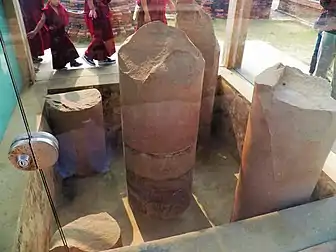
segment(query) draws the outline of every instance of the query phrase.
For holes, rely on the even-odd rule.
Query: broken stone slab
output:
[[[220,49],[214,30],[211,17],[203,10],[201,6],[194,1],[186,0],[178,0],[177,3],[176,27],[184,31],[193,43],[201,52],[205,60],[205,66],[203,84],[201,110],[200,115],[199,138],[199,143],[206,143],[209,139],[211,131],[211,126],[215,94],[217,83]]]
[[[190,41],[184,32],[176,28],[167,26],[160,22],[152,22],[140,28],[136,33],[127,39],[118,52],[119,59],[123,140],[125,155],[129,201],[132,209],[156,218],[172,218],[182,213],[189,205],[191,196],[192,173],[195,162],[195,155],[198,131],[204,69],[204,60],[201,53]]]
[[[330,97],[330,85],[323,79],[306,75],[296,69],[279,64],[266,70],[256,78],[252,104],[243,148],[241,169],[236,190],[232,221],[237,221],[290,207],[308,202],[320,176],[324,164],[336,137],[336,101]]]
[[[102,103],[102,98],[100,92],[96,89],[85,89],[87,90],[76,91],[50,95],[46,96],[46,112],[49,124],[53,134],[57,137],[60,147],[60,153],[57,165],[57,169],[62,177],[69,177],[73,175],[83,176],[87,176],[97,172],[104,172],[108,170],[109,166],[109,160],[106,149],[106,145],[104,123]]]
[[[90,252],[101,251],[115,248],[122,247],[121,232],[120,228],[118,224],[115,219],[111,217],[108,213],[104,212],[105,213],[94,214],[85,216],[78,219],[68,224],[63,227],[63,231],[65,235],[68,246],[71,252]],[[66,251],[63,245],[59,232],[57,231],[53,236],[51,240],[50,252],[64,252]]]

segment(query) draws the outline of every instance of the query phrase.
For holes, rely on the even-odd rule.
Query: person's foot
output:
[[[98,62],[98,65],[102,66],[107,65],[111,65],[116,64],[116,60],[113,60],[107,57],[106,59]]]
[[[36,63],[40,63],[44,60],[42,58],[36,57],[31,58],[33,59],[33,63],[38,64]]]
[[[96,66],[96,65],[93,59],[91,59],[86,55],[84,55],[83,58],[87,64],[89,64],[91,66]]]
[[[78,67],[82,66],[82,63],[78,62],[75,60],[71,62],[70,61],[70,66],[73,67]]]
[[[39,72],[39,68],[35,67],[34,68],[35,73]]]
[[[54,69],[57,71],[67,70],[67,67],[65,66],[63,67]]]
[[[62,193],[66,200],[73,201],[76,196],[76,181],[75,177],[71,177],[63,179],[62,184]]]

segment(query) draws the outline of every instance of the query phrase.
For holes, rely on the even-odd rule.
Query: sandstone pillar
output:
[[[150,216],[161,218],[170,218],[179,215],[188,207],[192,196],[191,192],[193,167],[195,162],[195,152],[197,139],[203,75],[204,71],[204,60],[201,54],[182,31],[173,27],[169,27],[160,22],[152,22],[141,28],[122,45],[119,51],[120,80],[122,111],[122,125],[129,201],[132,208]]]
[[[237,186],[232,221],[244,219],[297,205],[308,202],[321,173],[325,161],[336,137],[336,101],[330,97],[330,84],[320,78],[308,76],[296,69],[279,64],[267,70],[256,78],[252,104],[243,148],[241,169]]]
[[[220,48],[214,32],[213,26],[211,18],[196,2],[188,0],[177,0],[177,8],[176,27],[184,31],[197,48],[200,50],[205,60],[205,67],[203,85],[201,109],[200,115],[199,138],[200,143],[206,143],[210,136],[214,101],[217,82]]]
[[[85,216],[78,219],[68,224],[63,227],[63,231],[67,241],[70,252],[78,252],[99,251],[103,251],[120,247],[122,247],[121,232],[120,228],[118,224],[115,219],[111,217],[108,213],[102,213],[98,214],[94,214]],[[63,245],[59,232],[57,231],[53,236],[51,242],[50,248],[49,252],[64,252],[66,251]]]
[[[88,90],[77,91],[51,95],[47,96],[46,101],[46,111],[51,130],[59,142],[60,148],[59,160],[56,168],[63,178],[75,175],[84,176],[90,175],[96,172],[104,172],[108,170],[109,164],[106,149],[105,134],[101,93],[95,89],[86,89]]]

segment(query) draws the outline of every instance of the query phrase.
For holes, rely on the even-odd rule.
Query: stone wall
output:
[[[129,0],[113,0],[110,4],[111,17],[110,21],[112,26],[112,30],[115,37],[120,36],[120,40],[121,39],[126,37],[135,32],[135,27],[133,23],[132,14],[134,10],[135,6],[135,1]],[[62,4],[70,11],[69,25],[67,26],[67,30],[72,40],[76,42],[85,42],[89,41],[91,37],[86,25],[83,12],[84,10],[84,0],[61,0]]]
[[[228,13],[229,4],[230,0],[200,0],[196,2],[198,2],[201,4],[203,8],[208,14],[218,18],[226,18]],[[251,11],[251,19],[268,19],[269,17],[271,12],[272,0],[253,0],[253,3]]]
[[[253,3],[251,13],[251,19],[267,19],[270,17],[271,11],[272,1],[274,0],[254,0]]]
[[[309,0],[280,0],[279,3],[278,9],[282,11],[298,17],[305,20],[310,23],[313,23],[319,16],[321,12],[322,8],[319,3],[319,1]]]
[[[48,199],[38,171],[32,171],[28,176],[28,182],[24,194],[18,225],[17,239],[14,244],[12,252],[44,252],[49,251],[49,243],[54,221]],[[45,176],[52,195],[53,197],[55,193],[54,170],[52,166],[44,171]],[[49,128],[46,122],[42,120],[39,130],[44,131],[48,131]]]
[[[221,77],[219,77],[215,100],[212,128],[213,134],[221,139],[230,149],[232,153],[231,153],[240,163],[241,154],[243,146],[245,134],[250,108],[250,102],[243,97],[243,96]]]
[[[120,94],[119,85],[115,84],[99,86],[97,88],[100,92],[102,96],[102,100],[104,117],[105,128],[107,133],[107,137],[111,140],[111,144],[118,147],[122,146],[121,118]]]

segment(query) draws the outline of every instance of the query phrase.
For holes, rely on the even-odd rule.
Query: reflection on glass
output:
[[[22,121],[21,115],[17,107],[17,102],[13,87],[14,81],[17,85],[20,91],[24,85],[23,84],[20,66],[17,59],[16,42],[15,34],[12,33],[15,28],[14,20],[10,18],[12,13],[8,13],[8,5],[5,7],[3,0],[0,3],[0,31],[5,47],[0,44],[0,80],[1,84],[0,97],[0,170],[1,174],[0,185],[0,217],[1,215],[0,224],[1,228],[0,235],[0,251],[11,251],[13,247],[13,241],[17,238],[18,230],[18,219],[20,215],[22,200],[24,193],[24,189],[27,175],[17,170],[9,163],[7,155],[9,147],[13,138],[19,134],[25,132],[25,128]],[[10,63],[8,64],[4,56],[6,52]],[[11,68],[14,79],[11,79],[10,72]]]
[[[313,29],[312,25],[320,14],[320,7],[318,1],[315,2],[311,1],[311,6],[306,6],[305,3],[295,3],[295,1],[281,1],[273,1],[273,5],[269,7],[269,16],[260,18],[251,15],[245,47],[243,61],[239,71],[246,79],[253,83],[254,77],[267,68],[272,66],[277,63],[281,62],[286,65],[296,67],[306,73],[309,73],[310,64],[314,51],[315,44],[318,32]]]

